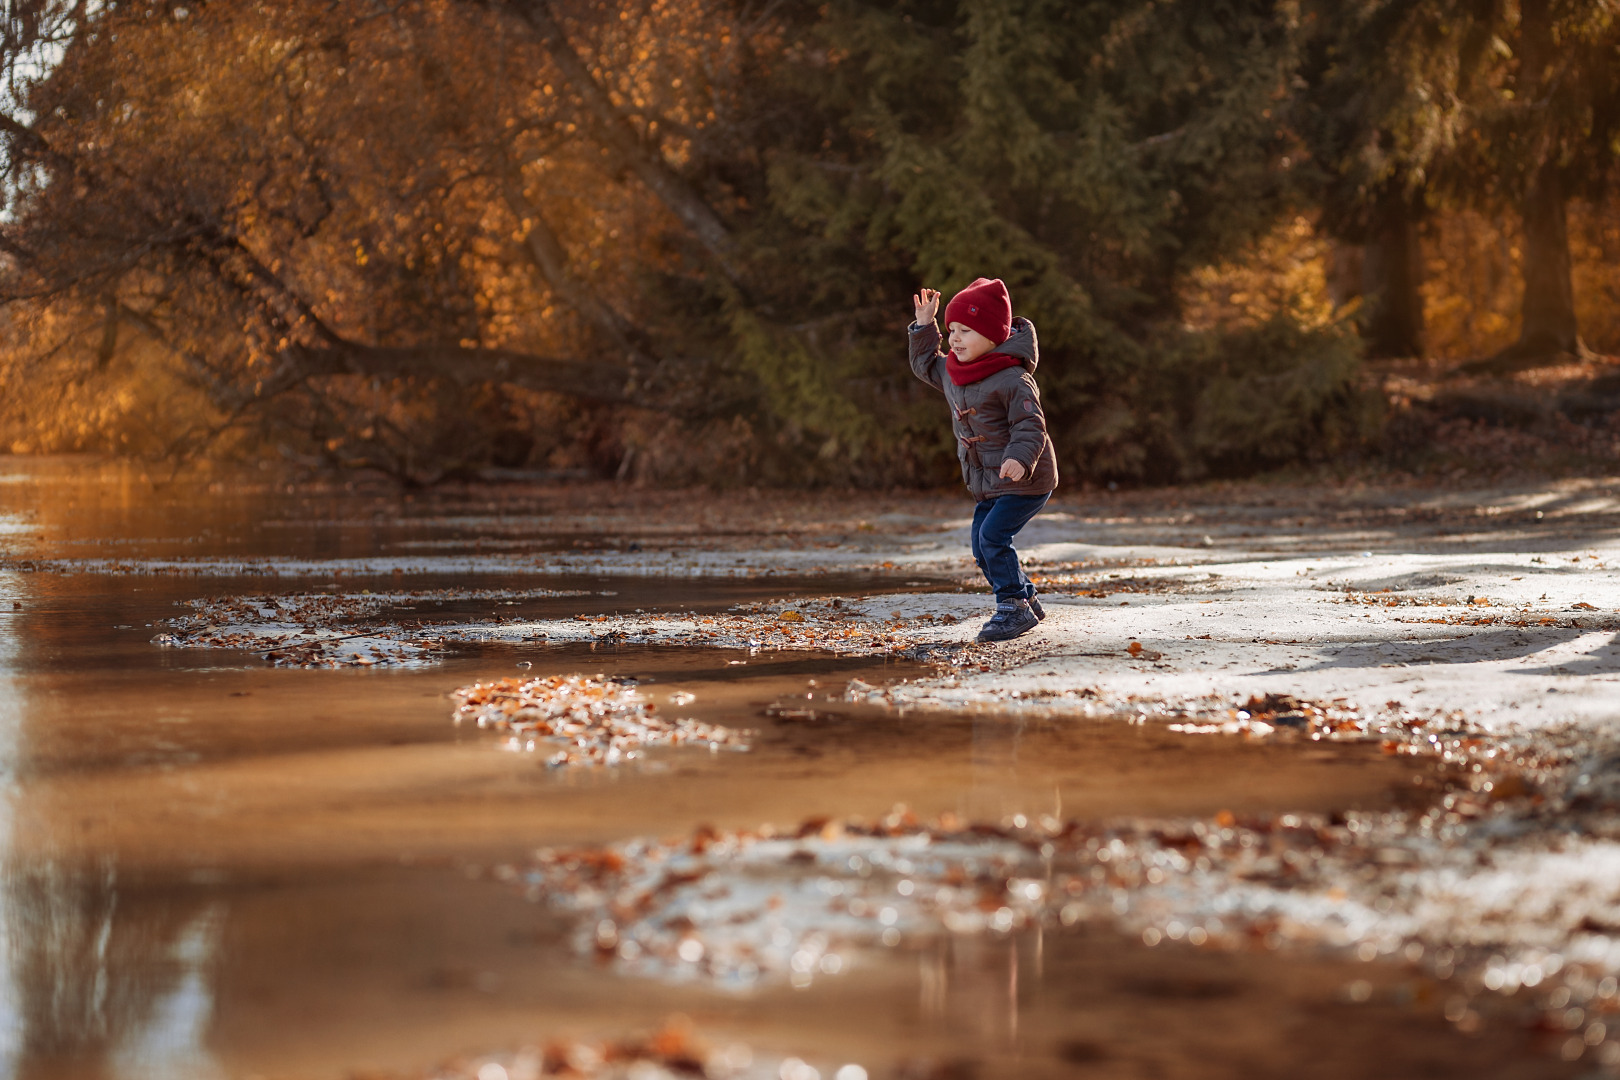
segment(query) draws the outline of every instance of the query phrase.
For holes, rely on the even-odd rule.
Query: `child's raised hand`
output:
[[[914,324],[919,326],[933,323],[939,306],[940,292],[924,288],[914,296],[915,315]]]
[[[1001,478],[1017,482],[1024,477],[1026,470],[1022,463],[1015,459],[1009,458],[1003,460],[999,474]]]

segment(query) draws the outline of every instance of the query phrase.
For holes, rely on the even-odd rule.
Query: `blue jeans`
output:
[[[1021,568],[1013,541],[1018,532],[1044,507],[1050,497],[1049,493],[1034,496],[1006,495],[978,502],[972,524],[972,550],[975,561],[994,590],[998,603],[1015,599],[1033,599],[1036,591]]]

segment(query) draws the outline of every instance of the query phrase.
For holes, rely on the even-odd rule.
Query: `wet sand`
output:
[[[1418,965],[1294,949],[1211,950],[1123,935],[1104,925],[917,941],[858,952],[849,971],[800,990],[770,985],[745,993],[626,977],[575,952],[565,916],[526,898],[499,871],[534,850],[845,815],[876,817],[903,803],[922,815],[995,822],[1017,813],[1086,821],[1422,808],[1457,781],[1432,759],[1386,754],[1376,744],[1191,738],[1163,727],[1029,710],[896,709],[841,700],[844,683],[932,687],[925,664],[874,657],[653,646],[505,645],[459,648],[427,670],[274,670],[250,652],[160,650],[146,641],[179,598],[265,589],[263,579],[0,572],[0,649],[6,682],[0,747],[11,790],[4,848],[4,1000],[16,1019],[3,1057],[15,1077],[426,1076],[437,1062],[568,1036],[610,1036],[686,1013],[711,1039],[747,1041],[761,1057],[799,1055],[823,1069],[850,1060],[890,1077],[1573,1076],[1590,1064],[1558,1060],[1567,1032],[1546,1030],[1529,999],[1490,999],[1466,1032],[1444,1014],[1458,990]],[[665,749],[616,768],[546,769],[535,756],[500,751],[498,736],[451,725],[451,689],[517,672],[629,675],[654,702],[692,693],[682,715],[757,731],[748,753]],[[814,592],[815,581],[682,582],[578,577],[626,608],[685,610]],[[77,554],[155,514],[135,494],[77,518]],[[318,527],[254,529],[253,515],[287,512],[272,502],[231,521],[265,553],[307,556]],[[221,553],[231,533],[194,505],[187,529],[218,528],[215,551],[153,527],[129,554]],[[917,591],[901,575],[823,582],[826,593]],[[341,550],[354,554],[410,531],[383,524],[376,533],[345,525]],[[596,599],[548,602],[528,617],[615,609]],[[813,707],[810,720],[767,716],[769,705]],[[390,575],[344,588],[398,586]],[[51,539],[24,533],[36,558]]]
[[[392,861],[404,857],[482,856],[512,848],[600,843],[626,835],[687,833],[703,823],[732,828],[825,815],[879,816],[899,802],[928,817],[950,810],[965,820],[996,820],[1017,813],[1097,818],[1380,808],[1409,802],[1427,766],[1362,744],[1300,749],[1223,740],[1194,741],[1159,728],[1127,726],[1111,719],[1072,721],[848,709],[812,723],[775,722],[763,709],[808,693],[809,674],[777,674],[768,655],[755,658],[760,675],[721,686],[690,675],[659,678],[658,656],[592,656],[597,670],[643,677],[646,692],[689,692],[699,698],[685,713],[758,731],[749,752],[671,749],[622,766],[565,772],[547,769],[531,755],[501,752],[499,737],[451,728],[442,671],[426,676],[340,674],[294,690],[258,671],[213,673],[183,694],[142,692],[139,679],[89,680],[90,703],[74,704],[72,721],[51,723],[48,767],[21,781],[28,812],[14,823],[12,852],[89,865],[110,858],[155,870]],[[886,675],[884,666],[796,655],[785,666],[872,680]],[[71,763],[64,742],[85,741],[88,731],[102,751]],[[52,680],[31,681],[27,691],[60,700],[67,692]],[[492,675],[488,666],[469,661],[466,677]],[[156,709],[129,704],[157,699]]]
[[[1105,931],[1083,929],[1006,939],[960,938],[873,955],[856,971],[805,990],[769,989],[744,997],[646,982],[633,985],[572,957],[544,910],[487,881],[421,868],[187,887],[121,888],[101,1040],[89,1032],[91,982],[66,983],[56,1009],[34,1011],[36,1049],[17,1074],[35,1080],[136,1075],[215,1075],[332,1078],[422,1075],[432,1062],[569,1036],[584,1037],[657,1027],[670,1013],[683,1013],[708,1035],[819,1062],[862,1061],[878,1076],[1343,1077],[1432,1076],[1541,1077],[1562,1074],[1554,1046],[1509,1013],[1468,1037],[1443,1021],[1447,987],[1397,965],[1356,965],[1266,953],[1214,953],[1185,946],[1149,948]],[[188,964],[165,948],[200,926],[209,928],[208,1011],[198,1032],[164,1019],[165,1005],[184,993]],[[1357,981],[1367,982],[1365,1003],[1348,999]]]

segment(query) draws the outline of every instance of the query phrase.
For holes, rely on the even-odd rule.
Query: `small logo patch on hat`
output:
[[[971,305],[969,307],[969,313],[974,315],[978,314],[979,310],[977,306]]]

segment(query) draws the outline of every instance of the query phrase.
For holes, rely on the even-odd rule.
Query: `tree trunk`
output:
[[[1524,285],[1520,339],[1506,352],[1525,359],[1584,353],[1585,347],[1580,339],[1574,305],[1565,195],[1558,165],[1548,161],[1539,168],[1523,201],[1523,251],[1521,259],[1521,274]]]
[[[1421,287],[1423,278],[1422,253],[1416,218],[1410,199],[1402,190],[1385,194],[1376,206],[1362,263],[1362,291],[1368,306],[1363,321],[1363,335],[1370,358],[1418,357],[1424,354],[1424,320]]]
[[[1563,177],[1557,161],[1557,134],[1550,114],[1540,118],[1538,164],[1521,199],[1523,240],[1520,270],[1524,286],[1519,340],[1495,358],[1495,365],[1524,366],[1570,354],[1581,355],[1586,351],[1579,337],[1574,305]],[[1520,101],[1537,101],[1546,91],[1546,72],[1556,53],[1550,0],[1522,0],[1520,7],[1520,40],[1521,66],[1516,89]]]
[[[1340,239],[1334,239],[1329,250],[1325,275],[1329,299],[1334,309],[1339,309],[1363,297],[1364,262],[1366,255],[1365,245]]]

